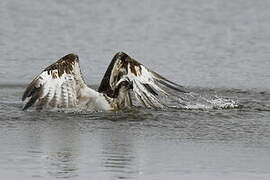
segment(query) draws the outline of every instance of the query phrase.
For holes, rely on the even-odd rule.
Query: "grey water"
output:
[[[175,0],[111,1],[107,0],[93,1],[70,1],[0,0],[0,165],[1,179],[130,179],[227,179],[270,179],[270,173],[270,44],[270,1],[266,0],[255,1],[251,0],[204,0],[194,1]],[[117,112],[48,112],[22,111],[21,96],[28,83],[44,68],[66,54],[73,52],[79,55],[82,72],[88,84],[97,87],[113,55],[119,51],[124,51],[151,69],[205,97],[220,97],[232,99],[240,105],[234,108],[206,108],[155,110],[139,107]]]

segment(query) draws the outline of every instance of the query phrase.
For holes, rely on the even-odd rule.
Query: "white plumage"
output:
[[[132,106],[130,93],[134,93],[137,100],[147,107],[162,108],[167,104],[161,101],[161,97],[178,97],[174,95],[177,92],[183,93],[187,92],[184,88],[168,80],[156,73],[150,70],[124,53],[120,52],[115,55],[109,66],[97,91],[87,86],[82,77],[80,69],[78,56],[74,54],[69,54],[63,57],[59,60],[42,71],[29,85],[25,91],[22,100],[26,102],[23,108],[25,110],[34,105],[38,111],[46,108],[79,108],[95,110],[117,110]],[[169,92],[173,90],[173,94]]]

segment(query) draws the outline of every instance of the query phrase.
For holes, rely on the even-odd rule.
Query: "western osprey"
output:
[[[87,86],[82,76],[79,63],[79,57],[74,54],[68,54],[46,68],[37,76],[33,80],[28,86],[23,94],[22,101],[26,101],[22,109],[25,110],[34,105],[38,111],[47,108],[80,108],[100,111],[117,110],[132,106],[131,93],[135,94],[135,99],[148,108],[162,108],[168,106],[162,101],[164,97],[167,97],[179,100],[179,104],[182,97],[178,97],[177,93],[185,93],[189,92],[183,87],[165,78],[155,72],[150,70],[146,67],[123,52],[118,52],[113,58],[105,73],[105,74],[97,91]]]

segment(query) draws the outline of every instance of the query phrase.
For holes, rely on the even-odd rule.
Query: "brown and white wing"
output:
[[[137,100],[147,107],[162,108],[167,106],[165,102],[163,102],[164,97],[172,99],[177,99],[181,100],[181,94],[189,92],[187,89],[163,77],[157,73],[150,70],[146,67],[137,61],[133,59],[126,54],[122,52],[115,55],[107,70],[105,74],[98,90],[100,92],[106,93],[109,96],[113,97],[118,92],[115,92],[117,85],[122,81],[126,80],[132,83],[132,90]]]
[[[45,107],[61,107],[59,108],[66,107],[75,107],[77,103],[78,94],[85,88],[87,88],[87,86],[84,82],[82,78],[80,69],[79,64],[79,59],[77,55],[73,54],[68,54],[60,59],[56,62],[45,69],[37,76],[34,79],[28,86],[23,94],[22,101],[26,101],[22,109],[25,110],[34,105],[39,110]]]

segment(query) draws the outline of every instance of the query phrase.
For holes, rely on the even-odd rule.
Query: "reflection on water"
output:
[[[105,177],[112,178],[118,178],[123,179],[136,177],[139,171],[136,157],[138,157],[132,134],[130,134],[135,128],[137,135],[140,135],[140,122],[152,117],[151,112],[144,112],[138,109],[119,112],[96,112],[98,113],[70,112],[67,113],[63,112],[25,112],[25,114],[32,117],[22,125],[25,126],[23,133],[27,134],[24,137],[27,142],[24,146],[25,149],[33,149],[30,153],[34,153],[41,163],[46,172],[43,172],[43,176],[49,176],[57,178],[73,178],[77,177],[82,173],[90,173],[99,174],[108,173]],[[41,172],[36,172],[32,176],[36,177]]]
[[[78,176],[76,171],[78,167],[77,166],[76,158],[78,155],[78,151],[80,144],[80,140],[76,131],[76,123],[68,118],[65,120],[60,120],[56,122],[51,122],[47,129],[47,130],[43,136],[47,136],[48,141],[43,148],[46,149],[47,159],[46,168],[49,174],[56,177],[68,178]],[[56,119],[51,119],[54,121]]]
[[[80,140],[78,136],[78,132],[76,130],[76,122],[71,120],[68,116],[64,118],[58,113],[50,113],[42,114],[35,116],[37,114],[33,112],[34,118],[24,124],[25,128],[23,132],[26,139],[25,140],[27,143],[24,148],[28,149],[32,149],[31,153],[35,152],[39,152],[37,157],[41,163],[43,167],[41,168],[46,170],[45,174],[48,174],[53,177],[62,178],[69,178],[77,176],[77,171],[78,167],[76,162],[80,145]]]
[[[48,160],[47,166],[48,172],[51,176],[59,178],[67,178],[76,177],[77,175],[76,171],[77,169],[76,165],[74,161],[74,155],[72,151],[63,151],[59,152],[49,153],[47,158]]]
[[[102,146],[102,160],[105,172],[113,172],[115,177],[123,179],[130,178],[134,176],[134,172],[137,172],[136,167],[136,161],[135,156],[133,151],[135,150],[133,146],[134,146],[132,138],[126,134],[120,131],[120,134],[117,129],[113,128],[112,128],[102,134],[101,140]]]

